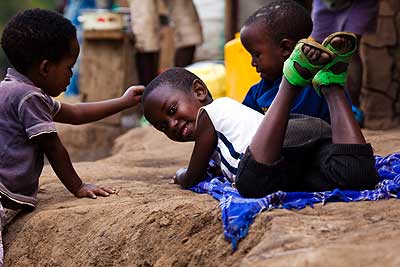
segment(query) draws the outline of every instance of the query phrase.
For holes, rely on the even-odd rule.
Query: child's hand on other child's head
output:
[[[122,97],[128,101],[133,106],[137,105],[141,100],[141,97],[145,88],[145,87],[141,85],[136,85],[138,86],[132,86],[127,89]]]
[[[108,195],[113,194],[117,191],[115,189],[108,186],[99,185],[93,184],[83,183],[81,187],[75,194],[76,197],[80,198],[84,197],[93,198],[93,199],[97,198],[97,195],[105,197],[110,196]]]

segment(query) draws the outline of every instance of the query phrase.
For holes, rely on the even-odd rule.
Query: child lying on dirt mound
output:
[[[112,187],[84,183],[73,168],[68,153],[59,139],[54,122],[59,122],[73,124],[82,124],[98,120],[138,104],[144,87],[138,86],[128,88],[122,97],[106,101],[93,103],[84,103],[73,105],[61,103],[53,99],[65,90],[69,83],[72,75],[72,69],[79,53],[79,46],[76,36],[76,30],[69,20],[54,12],[38,9],[33,9],[19,13],[9,21],[4,30],[1,40],[2,47],[13,68],[8,69],[6,77],[0,84],[0,152],[0,196],[1,200],[0,214],[4,215],[3,207],[13,209],[34,208],[37,202],[38,180],[44,165],[43,159],[45,154],[55,173],[68,190],[77,197],[85,197],[108,196],[116,191]]]
[[[355,34],[340,32],[330,36],[321,44],[303,39],[299,41],[291,55],[285,62],[283,78],[277,95],[265,116],[229,98],[213,100],[205,84],[195,75],[185,69],[175,68],[162,73],[147,86],[142,97],[145,118],[158,130],[163,132],[172,140],[181,142],[196,141],[188,168],[177,175],[176,182],[184,187],[190,187],[204,179],[209,161],[217,151],[222,171],[237,188],[240,194],[245,197],[261,197],[276,191],[324,191],[336,188],[345,189],[362,189],[373,188],[379,180],[375,169],[372,147],[367,144],[347,102],[343,87],[347,74],[347,65],[357,48],[357,39]],[[326,98],[329,107],[331,126],[321,119],[299,114],[290,114],[291,107],[301,90],[309,84],[313,84],[314,88]]]

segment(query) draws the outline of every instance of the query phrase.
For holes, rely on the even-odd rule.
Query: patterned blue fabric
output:
[[[343,202],[349,202],[365,200],[372,200],[387,199],[391,197],[400,198],[400,153],[395,153],[385,157],[375,156],[376,163],[375,166],[381,178],[375,189],[373,190],[356,191],[336,189],[332,191],[320,192],[285,192],[279,191],[263,198],[255,199],[250,199],[241,197],[236,189],[231,186],[230,182],[223,177],[216,176],[209,172],[206,180],[191,188],[192,191],[199,193],[208,193],[218,200],[221,211],[225,238],[232,243],[233,250],[236,250],[238,241],[246,236],[251,224],[259,213],[265,210],[270,210],[275,208],[296,209],[300,209],[304,208],[308,205],[312,207],[314,203],[321,203],[342,201]]]

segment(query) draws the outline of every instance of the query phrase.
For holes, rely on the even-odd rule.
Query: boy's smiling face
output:
[[[257,72],[260,73],[261,78],[271,81],[273,81],[282,76],[283,66],[285,58],[282,54],[282,51],[279,45],[271,38],[269,38],[268,33],[261,22],[256,22],[249,25],[241,27],[240,35],[241,41],[246,50],[251,54],[252,58],[251,64],[255,67]]]
[[[161,85],[150,92],[143,104],[144,115],[149,122],[158,130],[163,132],[169,139],[180,142],[195,141],[196,121],[198,111],[203,105],[207,104],[207,89],[203,90],[196,90],[196,83],[200,81],[195,81],[192,90],[188,92],[178,89],[172,88],[169,84]]]
[[[78,42],[75,37],[70,43],[70,52],[59,61],[57,62],[47,61],[46,65],[42,67],[41,71],[45,74],[45,79],[41,87],[49,96],[55,97],[59,95],[66,90],[66,87],[70,84],[70,80],[72,76],[72,69],[77,59],[80,50]]]

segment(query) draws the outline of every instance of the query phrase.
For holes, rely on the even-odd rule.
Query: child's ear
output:
[[[284,58],[288,58],[292,52],[296,44],[297,43],[292,40],[288,39],[285,38],[280,41],[280,45],[281,53]]]
[[[208,91],[207,87],[204,83],[204,82],[198,79],[193,80],[192,91],[200,102],[205,102],[203,101],[207,100],[208,95]]]
[[[44,60],[40,63],[39,68],[39,72],[41,76],[46,77],[49,75],[50,64],[51,64],[49,60]]]

